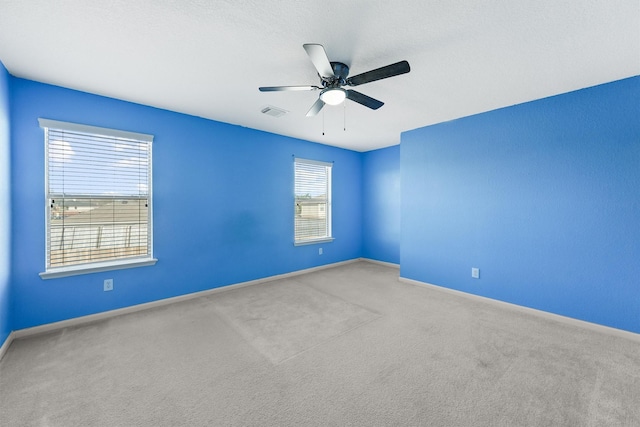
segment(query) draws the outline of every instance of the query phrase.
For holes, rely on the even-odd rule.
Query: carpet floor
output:
[[[397,281],[399,270],[363,261],[298,276],[244,287],[49,333],[15,340],[0,363],[0,426],[604,426],[640,426],[640,342],[564,323],[488,302]]]

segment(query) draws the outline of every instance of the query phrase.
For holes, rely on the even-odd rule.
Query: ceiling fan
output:
[[[304,48],[316,69],[320,78],[320,86],[282,86],[262,87],[258,89],[263,92],[278,91],[303,91],[320,90],[319,97],[306,114],[307,117],[316,116],[325,104],[338,105],[343,102],[346,98],[377,111],[384,103],[378,100],[351,89],[343,89],[343,86],[355,86],[407,73],[410,71],[409,63],[405,60],[353,76],[348,78],[349,68],[346,64],[339,62],[330,62],[323,46],[319,44],[303,44]]]

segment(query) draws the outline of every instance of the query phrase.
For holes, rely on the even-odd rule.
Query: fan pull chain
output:
[[[343,131],[346,131],[346,101],[347,100],[343,101]]]
[[[324,137],[325,133],[325,114],[323,109],[322,116],[322,134]]]

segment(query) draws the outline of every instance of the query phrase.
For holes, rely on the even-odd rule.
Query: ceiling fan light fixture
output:
[[[325,104],[332,105],[339,105],[345,100],[346,96],[346,90],[339,88],[325,88],[320,94],[320,98]]]

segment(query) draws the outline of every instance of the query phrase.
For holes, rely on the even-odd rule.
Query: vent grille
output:
[[[288,111],[272,106],[267,106],[261,110],[262,113],[277,118],[282,116],[286,114]]]

